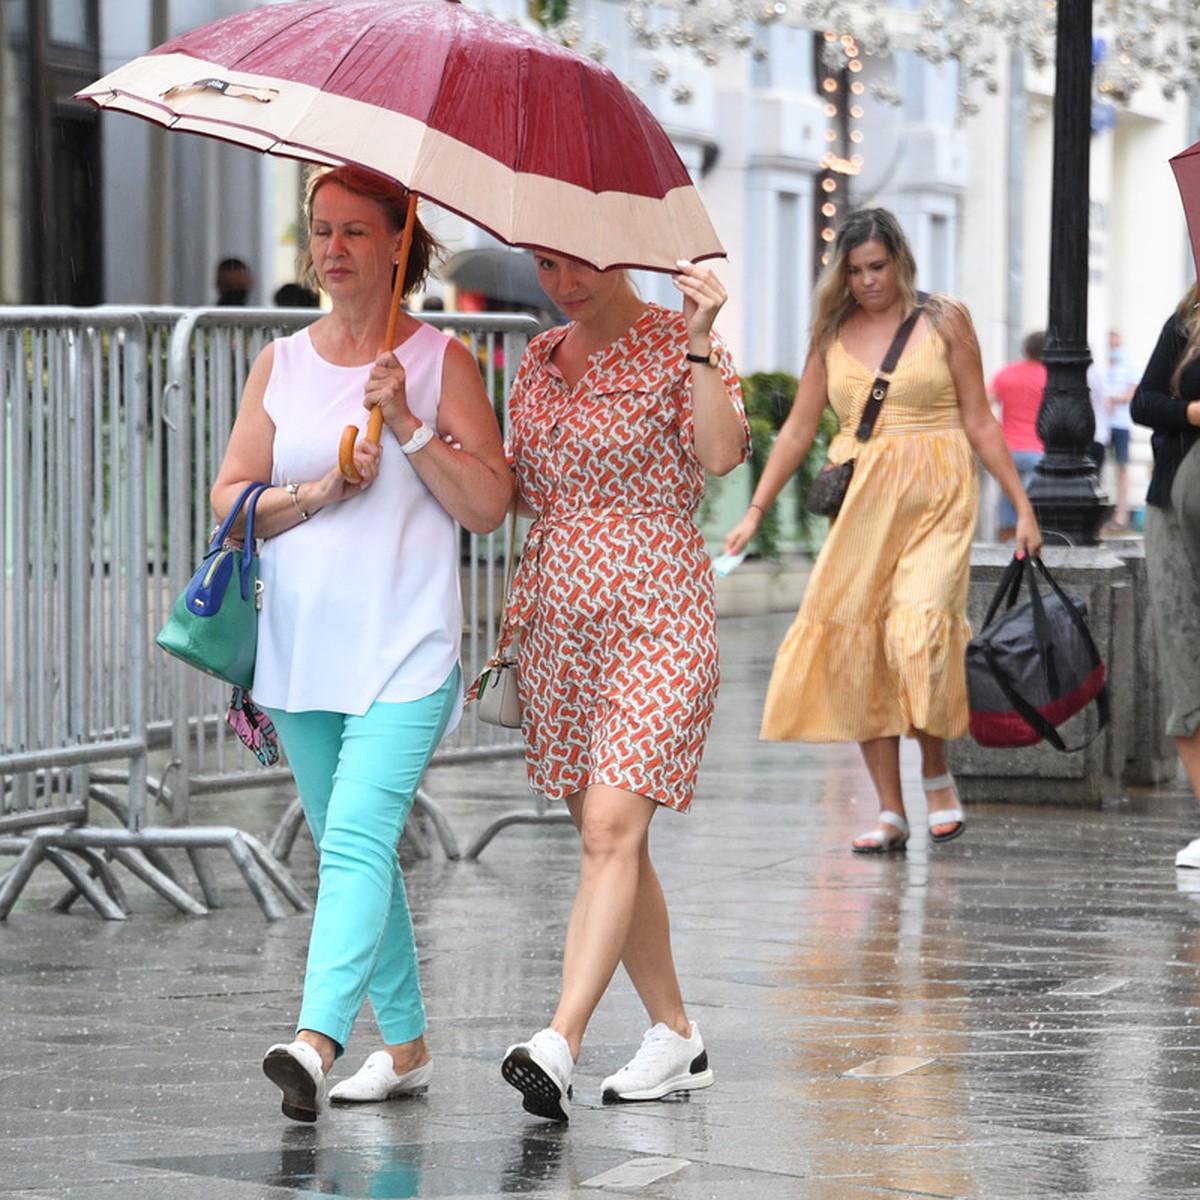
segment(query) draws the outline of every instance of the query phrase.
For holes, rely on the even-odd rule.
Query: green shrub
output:
[[[762,519],[751,545],[752,552],[776,561],[780,556],[780,521],[778,513],[782,504],[791,503],[801,541],[807,551],[812,549],[815,535],[824,529],[824,520],[809,513],[805,506],[805,499],[812,482],[825,460],[829,442],[838,430],[837,418],[828,406],[822,415],[812,447],[791,481]],[[755,373],[741,378],[742,391],[753,440],[753,447],[750,462],[753,486],[757,485],[776,436],[790,411],[798,380],[784,371]]]

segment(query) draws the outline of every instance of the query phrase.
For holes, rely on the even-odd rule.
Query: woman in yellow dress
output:
[[[964,657],[970,631],[966,616],[970,558],[979,500],[977,454],[1017,510],[1016,553],[1038,556],[1043,536],[988,400],[978,343],[967,308],[948,296],[930,296],[894,370],[872,437],[863,444],[853,436],[878,369],[900,324],[917,304],[915,257],[894,215],[875,207],[850,213],[837,236],[831,261],[816,285],[810,349],[789,416],[781,429],[745,516],[725,538],[725,549],[736,554],[750,541],[763,515],[808,454],[825,405],[832,404],[841,425],[828,454],[833,463],[856,458],[852,482],[813,569],[800,609],[777,655],[766,699],[762,736],[769,740],[858,741],[881,806],[876,824],[851,843],[857,853],[902,851],[910,834],[900,781],[899,738],[913,736],[920,746],[930,837],[947,842],[964,831],[964,815],[944,756],[944,741],[962,736],[969,728]]]

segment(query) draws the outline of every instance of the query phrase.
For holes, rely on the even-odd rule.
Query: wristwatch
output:
[[[426,423],[422,422],[409,440],[401,445],[400,449],[406,456],[414,454],[422,449],[437,436],[434,429]]]
[[[718,367],[720,359],[717,351],[714,346],[707,355],[697,355],[689,352],[685,353],[685,357],[688,362],[697,364],[706,365],[714,368]]]

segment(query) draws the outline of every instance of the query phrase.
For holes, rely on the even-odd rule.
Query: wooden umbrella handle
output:
[[[339,447],[339,466],[344,476],[351,482],[360,482],[361,477],[354,464],[353,457],[359,429],[355,424],[345,426]],[[383,412],[377,405],[371,409],[368,417],[367,438],[376,445],[380,443],[383,424]]]
[[[393,347],[403,295],[406,270],[414,231],[417,203],[417,195],[410,191],[401,245],[397,261],[397,267],[385,340],[385,347],[388,351]],[[344,477],[352,483],[361,482],[361,476],[354,464],[353,456],[359,430],[356,425],[346,425],[339,446],[339,467]],[[383,422],[382,410],[377,406],[370,410],[368,419],[367,438],[376,445],[380,444]]]

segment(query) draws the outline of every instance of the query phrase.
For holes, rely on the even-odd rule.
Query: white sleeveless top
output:
[[[259,566],[263,589],[253,693],[257,703],[293,712],[319,710],[362,715],[374,701],[399,702],[424,698],[444,683],[458,660],[462,625],[456,524],[418,477],[390,429],[383,428],[379,477],[364,492],[312,514],[310,519],[264,542]],[[334,465],[343,428],[352,423],[365,430],[364,387],[372,364],[350,367],[332,365],[318,356],[307,329],[274,342],[274,362],[263,400],[274,427],[272,484],[318,480]],[[405,370],[408,402],[413,414],[436,428],[447,336],[424,323],[394,351]]]

